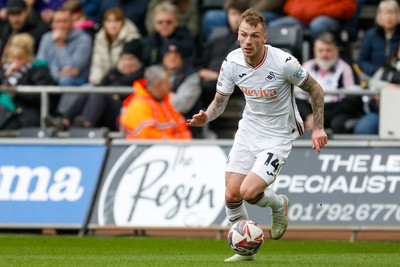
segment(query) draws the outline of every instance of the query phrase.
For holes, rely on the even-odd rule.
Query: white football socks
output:
[[[232,225],[236,222],[240,220],[248,220],[248,215],[247,210],[243,202],[243,200],[239,201],[241,202],[233,202],[235,203],[230,202],[226,202],[226,203],[225,207],[227,216],[229,220],[230,225]]]
[[[282,210],[284,203],[282,197],[281,197],[275,193],[272,189],[268,188],[264,191],[264,195],[256,202],[256,206],[257,205],[261,207],[270,207],[273,213],[280,212],[278,211]]]

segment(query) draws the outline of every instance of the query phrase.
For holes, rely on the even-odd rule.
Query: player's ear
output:
[[[266,43],[268,38],[268,34],[265,33],[264,38],[263,36],[264,42],[265,43]]]

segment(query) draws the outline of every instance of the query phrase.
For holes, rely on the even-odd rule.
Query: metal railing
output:
[[[41,96],[40,121],[40,128],[45,129],[46,127],[45,123],[45,119],[48,114],[49,110],[49,94],[74,93],[85,93],[108,94],[117,93],[128,94],[133,92],[134,88],[127,86],[94,86],[90,85],[80,86],[28,86],[22,85],[20,86],[0,86],[0,92],[4,91],[8,92],[27,93],[39,93]],[[367,89],[363,89],[357,86],[352,87],[344,88],[339,90],[341,95],[349,95],[368,96],[380,94],[376,92],[372,92]],[[336,92],[326,92],[326,94],[339,94]]]

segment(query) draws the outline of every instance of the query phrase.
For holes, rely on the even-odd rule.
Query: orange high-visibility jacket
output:
[[[150,93],[145,89],[146,81],[142,79],[134,82],[135,93],[134,93],[125,100],[123,104],[123,111],[120,118],[121,125],[126,133],[126,139],[191,139],[191,133],[186,124],[185,118],[178,112],[174,108],[169,101],[169,96],[167,96],[160,102],[154,99]]]

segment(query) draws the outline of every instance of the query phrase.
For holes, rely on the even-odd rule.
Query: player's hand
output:
[[[187,119],[187,120],[186,124],[189,126],[200,127],[204,126],[207,122],[208,118],[208,114],[205,111],[201,110],[200,111],[200,112],[194,115],[193,115],[192,119]]]
[[[319,153],[322,148],[323,147],[327,144],[328,140],[327,134],[325,133],[324,129],[313,129],[312,134],[312,148],[318,152]]]

